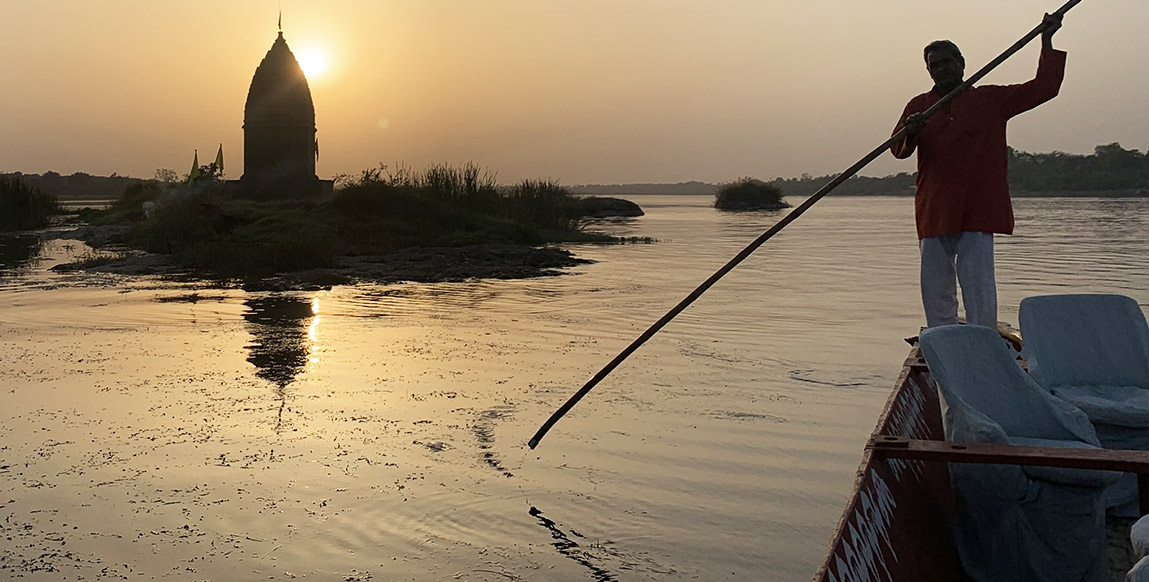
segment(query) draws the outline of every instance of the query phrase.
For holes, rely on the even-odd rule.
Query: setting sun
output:
[[[316,49],[302,49],[296,56],[300,66],[309,81],[322,76],[329,66],[329,61],[326,53]]]

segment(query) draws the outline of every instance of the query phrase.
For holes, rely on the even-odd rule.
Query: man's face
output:
[[[950,88],[955,87],[962,82],[964,75],[964,65],[958,56],[949,50],[933,50],[928,55],[926,61],[928,71],[935,84],[940,87]]]

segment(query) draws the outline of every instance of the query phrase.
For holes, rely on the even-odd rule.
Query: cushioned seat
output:
[[[1093,423],[1103,447],[1117,449],[1149,450],[1149,326],[1137,302],[1126,296],[1110,294],[1068,294],[1028,297],[1021,302],[1019,317],[1025,344],[1023,354],[1029,365],[1030,372],[1041,386],[1085,411]]]
[[[1008,465],[953,463],[949,465],[954,494],[955,543],[967,573],[973,580],[1107,581],[1106,543],[1102,494],[1121,474],[1111,472]],[[1020,366],[994,329],[976,326],[945,326],[924,330],[920,337],[922,353],[938,386],[947,441],[1083,448],[1096,448],[1100,445],[1092,424],[1083,412],[1041,388]]]
[[[1021,301],[1019,318],[1025,345],[1023,352],[1032,375],[1046,390],[1083,410],[1093,423],[1102,446],[1109,449],[1149,450],[1149,326],[1137,302],[1129,297],[1112,294],[1068,294],[1029,297]],[[1106,505],[1117,514],[1129,516],[1137,515],[1136,477],[1129,473],[1106,493]]]

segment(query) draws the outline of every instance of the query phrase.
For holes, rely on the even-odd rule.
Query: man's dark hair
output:
[[[952,53],[964,67],[965,63],[964,58],[956,44],[948,40],[938,40],[930,43],[924,48],[923,55],[924,60],[928,63],[928,56],[931,52],[938,51],[946,51]]]

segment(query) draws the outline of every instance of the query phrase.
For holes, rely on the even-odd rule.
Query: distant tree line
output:
[[[112,200],[118,198],[129,186],[139,183],[141,179],[113,174],[107,177],[95,176],[80,172],[69,175],[62,175],[53,171],[48,171],[42,174],[24,174],[20,172],[9,174],[0,174],[0,178],[20,179],[27,184],[61,200],[92,199],[101,199]]]
[[[1091,155],[1072,154],[1056,151],[1049,153],[1030,153],[1009,148],[1009,183],[1013,191],[1023,193],[1051,193],[1068,194],[1079,193],[1133,195],[1149,195],[1149,152],[1121,148],[1119,142],[1097,146]],[[94,176],[81,172],[66,176],[50,171],[43,174],[0,173],[0,178],[18,178],[61,200],[94,199],[114,199],[119,197],[127,187],[145,180],[114,174],[108,177]],[[567,191],[576,194],[622,195],[629,194],[665,194],[714,195],[720,185],[694,181],[669,184],[650,183],[568,186]],[[883,177],[854,176],[834,190],[833,195],[913,195],[917,174],[904,172]],[[776,178],[767,182],[788,195],[811,195],[835,177],[831,175],[814,177],[804,173],[800,178]],[[152,180],[171,183],[182,178],[171,169],[158,169]],[[208,171],[210,164],[201,170]]]
[[[1009,182],[1011,191],[1025,193],[1057,193],[1061,194],[1117,192],[1128,195],[1149,195],[1149,152],[1141,152],[1135,149],[1126,150],[1117,143],[1096,146],[1092,155],[1070,154],[1057,151],[1050,153],[1030,153],[1008,148]],[[881,178],[856,176],[848,180],[833,191],[832,195],[912,195],[915,190],[916,173],[902,173]],[[786,195],[811,195],[836,176],[832,175],[813,177],[805,173],[801,178],[776,178],[768,183],[780,188]]]
[[[1125,150],[1117,142],[1105,145],[1097,145],[1093,155],[1075,155],[1057,151],[1047,154],[1035,154],[1009,149],[1010,184],[1013,189],[1030,191],[1137,190],[1149,189],[1149,152],[1140,152],[1135,149]]]
[[[181,178],[173,169],[157,169],[153,178],[144,179],[118,175],[114,173],[109,176],[95,176],[80,171],[69,175],[63,175],[53,171],[48,171],[41,174],[26,174],[21,172],[7,173],[0,173],[0,179],[19,179],[24,183],[60,200],[114,200],[119,198],[128,187],[151,181],[166,183],[173,183],[187,178],[186,174]],[[214,172],[214,163],[201,167],[201,173]]]
[[[902,172],[895,175],[891,175],[881,178],[865,176],[855,176],[847,180],[836,188],[831,195],[857,195],[866,196],[889,195],[913,195],[916,187],[916,173],[910,173]],[[814,177],[804,173],[800,178],[777,178],[767,183],[778,188],[786,195],[804,196],[813,194],[830,181],[837,175],[829,175]]]
[[[663,183],[607,184],[578,185],[566,187],[569,191],[575,194],[614,195],[623,194],[641,194],[684,195],[715,194],[719,187],[718,185],[695,181],[669,184]]]

